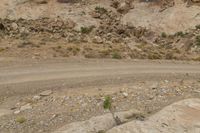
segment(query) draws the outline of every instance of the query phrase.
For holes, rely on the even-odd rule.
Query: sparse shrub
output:
[[[72,52],[73,55],[77,55],[80,50],[80,48],[76,46],[71,46],[66,49],[71,52]]]
[[[178,32],[174,35],[177,36],[184,37],[186,35],[181,31]]]
[[[30,46],[31,47],[35,47],[36,46],[33,42],[29,41],[24,41],[16,47],[20,48],[24,48]]]
[[[81,27],[81,33],[84,34],[88,34],[93,30],[94,26],[89,26],[91,27]]]
[[[197,28],[195,29],[200,29],[200,24],[195,26]]]
[[[21,124],[25,122],[26,120],[26,118],[22,117],[18,117],[16,118],[16,122],[17,122]]]
[[[5,50],[4,48],[0,48],[0,52],[1,52]]]
[[[63,47],[61,46],[57,46],[58,49],[61,49]]]
[[[57,2],[62,3],[76,3],[80,1],[81,0],[57,0]]]
[[[96,133],[107,133],[103,130],[101,130]]]
[[[106,96],[105,99],[104,103],[103,104],[104,109],[111,109],[111,97],[110,96]]]
[[[195,61],[200,61],[200,56],[192,59]],[[200,80],[199,81],[200,83]]]
[[[118,52],[114,52],[113,54],[112,52],[112,58],[115,59],[121,59],[122,57]]]
[[[148,56],[149,59],[154,59],[152,60],[157,59],[161,59],[161,55],[158,54],[160,53],[150,53]]]
[[[161,35],[161,37],[166,38],[167,36],[168,35],[164,32],[162,32]]]
[[[98,13],[103,14],[107,13],[107,10],[103,7],[101,7],[97,6],[96,8],[95,6],[95,11]]]
[[[196,36],[196,43],[194,43],[198,46],[200,46],[200,35],[198,36]]]

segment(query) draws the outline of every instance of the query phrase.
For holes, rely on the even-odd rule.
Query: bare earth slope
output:
[[[195,28],[196,25],[199,24],[200,18],[199,12],[200,8],[197,0],[197,5],[187,6],[187,3],[181,0],[174,0],[174,6],[170,7],[165,10],[161,12],[159,5],[158,7],[159,2],[157,1],[143,2],[139,3],[138,1],[134,2],[134,9],[130,10],[128,13],[123,16],[122,21],[124,23],[130,23],[137,27],[140,26],[145,27],[154,31],[170,33],[170,34],[186,30],[191,28]],[[97,25],[100,23],[88,14],[93,8],[97,6],[104,7],[108,9],[113,9],[110,6],[111,0],[95,1],[90,0],[84,3],[78,3],[73,4],[73,2],[65,2],[68,4],[59,3],[55,0],[46,0],[48,4],[36,4],[38,3],[33,1],[27,0],[2,0],[0,6],[1,13],[0,14],[0,18],[17,19],[21,18],[28,19],[36,19],[45,17],[50,18],[55,18],[59,16],[63,19],[73,19],[79,26],[88,25]]]

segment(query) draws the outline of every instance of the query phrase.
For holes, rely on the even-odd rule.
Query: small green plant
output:
[[[162,32],[161,35],[161,37],[166,38],[167,36],[168,35],[164,32]]]
[[[105,99],[104,103],[103,104],[104,109],[111,109],[111,97],[110,96],[106,96]]]
[[[81,27],[81,33],[84,34],[88,34],[93,30],[94,26],[89,26],[91,27]]]
[[[197,28],[195,29],[200,29],[200,24],[195,26]]]
[[[101,7],[97,6],[96,8],[95,6],[95,11],[98,13],[103,14],[107,13],[107,10],[103,7]]]
[[[16,122],[17,122],[21,124],[25,122],[26,120],[26,118],[22,117],[18,117],[16,118]]]
[[[122,57],[118,52],[114,52],[113,54],[112,52],[112,58],[115,59],[121,59]]]

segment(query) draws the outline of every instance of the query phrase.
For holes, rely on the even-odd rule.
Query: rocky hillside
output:
[[[44,58],[63,57],[76,56],[90,58],[129,58],[152,59],[185,59],[200,60],[200,1],[198,0],[189,1],[173,0],[166,0],[158,1],[152,0],[148,1],[116,0],[103,0],[101,1],[91,0],[10,0],[2,0],[0,7],[1,12],[0,15],[0,56],[19,56],[37,58]]]

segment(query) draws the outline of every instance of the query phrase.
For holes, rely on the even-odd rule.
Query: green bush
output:
[[[105,99],[104,103],[103,104],[104,109],[111,109],[111,97],[110,96],[106,96]]]
[[[162,32],[161,35],[161,37],[166,38],[167,36],[168,35],[164,32]]]

